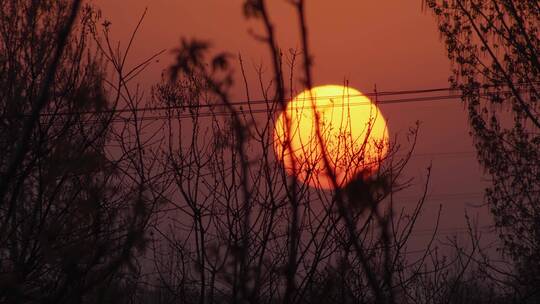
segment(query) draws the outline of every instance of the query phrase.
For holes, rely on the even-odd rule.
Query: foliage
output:
[[[427,5],[437,16],[440,32],[447,47],[448,55],[454,65],[453,75],[450,79],[455,88],[461,90],[468,110],[472,136],[475,141],[479,160],[491,178],[491,186],[485,191],[489,205],[504,244],[504,250],[514,261],[519,276],[514,279],[526,290],[516,290],[524,300],[531,296],[538,298],[538,287],[540,283],[540,126],[540,58],[540,6],[537,0],[493,0],[489,1],[471,0],[442,1],[427,0]]]

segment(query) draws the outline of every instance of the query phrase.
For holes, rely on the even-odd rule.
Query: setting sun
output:
[[[298,180],[313,187],[327,189],[333,189],[333,184],[324,165],[323,154],[324,150],[330,162],[330,168],[335,174],[338,186],[343,187],[356,176],[361,173],[369,175],[374,173],[379,167],[380,162],[388,152],[388,130],[385,120],[377,106],[361,93],[353,88],[336,85],[325,85],[304,91],[289,102],[285,112],[281,113],[276,122],[274,132],[274,148],[277,158],[282,161],[288,174],[296,176]],[[315,112],[319,114],[319,128],[323,141],[323,145],[318,141]],[[290,149],[285,143],[290,138]]]

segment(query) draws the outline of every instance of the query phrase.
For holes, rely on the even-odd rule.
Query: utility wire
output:
[[[192,110],[206,108],[212,109],[226,106],[222,103],[204,104],[195,103],[193,104],[185,103],[187,104],[156,107],[144,107],[128,109],[111,109],[91,111],[75,111],[52,113],[41,113],[40,116],[66,116],[92,114],[109,114],[113,113],[118,114],[122,113],[145,112],[175,110]],[[463,95],[455,94],[444,95],[418,98],[412,98],[389,100],[380,100],[376,103],[372,102],[354,102],[347,105],[349,106],[358,106],[374,104],[389,104],[405,102],[409,102],[438,100],[459,98]],[[253,100],[251,101],[239,101],[230,103],[231,106],[240,106],[271,105],[272,100]],[[310,99],[314,100],[340,98],[369,97],[368,95],[356,94],[348,95],[316,96],[307,99],[306,100]],[[413,93],[389,93],[383,96],[393,96]],[[312,109],[314,106],[305,106],[296,108],[300,109]],[[257,113],[268,112],[268,109],[254,110]],[[334,105],[323,105],[316,108],[323,108],[334,107]],[[26,116],[26,114],[11,116],[17,118]],[[240,113],[246,110],[239,109],[235,112]],[[304,100],[304,98],[296,98],[295,100],[299,101]],[[210,114],[216,114],[220,115],[220,112],[211,112]],[[440,89],[434,89],[429,92],[436,92]],[[231,112],[227,110],[226,114],[229,115]],[[379,93],[378,96],[382,96],[383,93]],[[2,116],[3,119],[9,116]]]
[[[179,113],[173,114],[172,113],[156,115],[143,116],[139,115],[136,117],[130,116],[128,117],[119,115],[109,120],[103,118],[99,119],[89,119],[79,122],[85,124],[98,124],[106,121],[111,123],[137,121],[151,121],[173,119],[185,119],[210,117],[229,116],[234,114],[243,115],[268,114],[278,111],[266,108],[264,109],[254,109],[248,110],[244,109],[240,109],[233,111],[219,111],[191,112],[188,114]],[[179,110],[186,111],[206,107],[206,105],[199,105],[195,106],[178,106],[146,108],[123,109],[94,111],[68,112],[48,113],[41,113],[39,117],[56,117],[80,115],[118,114],[125,113],[135,113],[157,111],[166,111]],[[408,103],[415,102],[441,102],[461,98],[463,95],[443,95],[441,96],[432,96],[413,98],[405,98],[389,100],[383,100],[373,104],[379,105]],[[22,115],[0,116],[0,119],[18,119],[26,117],[27,113]],[[367,102],[353,103],[346,105],[350,108],[372,104]],[[313,109],[312,105],[300,108],[288,108],[291,109]],[[315,107],[318,109],[334,107],[331,105]],[[211,105],[212,108],[220,105]],[[485,97],[488,95],[482,95],[479,97]]]
[[[403,98],[384,100],[378,100],[378,97],[393,96],[446,92],[452,93],[458,91],[450,87],[438,88],[410,90],[378,92],[362,94],[345,94],[338,95],[302,98],[295,98],[296,101],[341,98],[368,97],[376,97],[376,102],[360,102],[348,104],[349,107],[374,104],[378,105],[428,101],[436,101],[463,98],[464,94],[453,94],[422,97]],[[173,110],[192,110],[204,108],[211,109],[226,106],[222,103],[208,104],[203,104],[197,103],[193,104],[189,104],[157,107],[146,107],[127,109],[109,109],[93,111],[77,111],[50,113],[41,113],[40,116],[65,116],[76,115],[99,114],[114,114],[140,112],[162,111]],[[231,115],[231,113],[245,114],[246,113],[267,113],[272,110],[267,109],[261,109],[248,111],[240,109],[234,112],[229,111],[225,112],[214,112],[196,113],[197,115],[210,116]],[[269,105],[273,100],[261,99],[263,100],[239,101],[231,102],[230,106],[242,106]],[[479,97],[486,97],[495,94],[500,94],[513,93],[510,91],[502,91],[489,94],[480,94]],[[29,114],[20,114],[22,115],[0,116],[2,119],[26,117]],[[317,108],[333,107],[335,105],[328,105],[326,106],[318,106]],[[313,108],[312,106],[305,106],[300,109],[308,109]],[[179,118],[188,118],[194,115],[187,115]],[[484,88],[497,87],[493,85]],[[286,102],[290,99],[279,101]],[[160,116],[155,119],[162,119]]]

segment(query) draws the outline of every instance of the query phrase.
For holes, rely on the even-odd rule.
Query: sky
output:
[[[437,31],[437,24],[431,13],[423,11],[420,0],[399,1],[395,0],[335,0],[331,1],[306,1],[307,19],[311,49],[314,60],[314,85],[341,84],[346,79],[351,86],[365,93],[372,92],[376,86],[378,91],[410,90],[448,87],[451,65],[446,55],[444,44]],[[418,224],[419,230],[433,227],[439,204],[443,207],[440,227],[444,229],[463,228],[465,209],[471,217],[478,216],[479,226],[490,224],[487,208],[471,208],[483,203],[482,195],[486,180],[476,160],[465,109],[458,99],[445,101],[417,102],[382,105],[381,110],[388,122],[391,135],[403,139],[409,128],[418,120],[421,124],[416,150],[406,174],[414,179],[415,186],[402,194],[404,204],[412,203],[425,179],[427,166],[432,165],[428,204],[423,218]],[[244,19],[240,0],[93,0],[102,11],[103,17],[112,23],[111,32],[112,38],[126,44],[142,13],[148,8],[147,15],[137,37],[128,62],[133,65],[166,48],[166,53],[136,80],[144,87],[148,88],[160,80],[163,70],[173,63],[172,50],[179,46],[181,37],[209,40],[216,51],[225,51],[242,56],[247,68],[248,83],[256,95],[258,86],[254,66],[261,64],[270,76],[271,68],[268,49],[250,33],[263,33],[259,23]],[[283,50],[299,48],[300,43],[294,9],[287,1],[270,0],[270,15],[276,26],[279,44]],[[234,99],[245,100],[245,93],[242,84],[233,88]]]

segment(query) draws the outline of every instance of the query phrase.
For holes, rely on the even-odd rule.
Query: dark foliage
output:
[[[113,162],[107,149],[112,133],[111,120],[115,107],[108,100],[105,85],[105,65],[92,49],[92,31],[98,14],[89,7],[81,8],[80,1],[43,1],[8,0],[0,2],[0,150],[0,303],[66,303],[99,302],[102,295],[108,294],[110,299],[109,284],[122,284],[121,272],[134,263],[133,256],[144,244],[144,229],[149,215],[148,202],[144,185],[126,181],[126,174],[121,162]]]
[[[489,1],[471,0],[443,1],[427,0],[427,5],[437,15],[441,35],[446,44],[449,57],[454,65],[454,74],[451,78],[452,85],[463,92],[468,111],[472,134],[477,148],[479,160],[491,178],[491,185],[485,192],[501,238],[504,243],[504,253],[513,259],[517,275],[511,278],[513,292],[517,293],[518,301],[539,302],[540,270],[540,62],[540,6],[537,0],[493,0]]]

